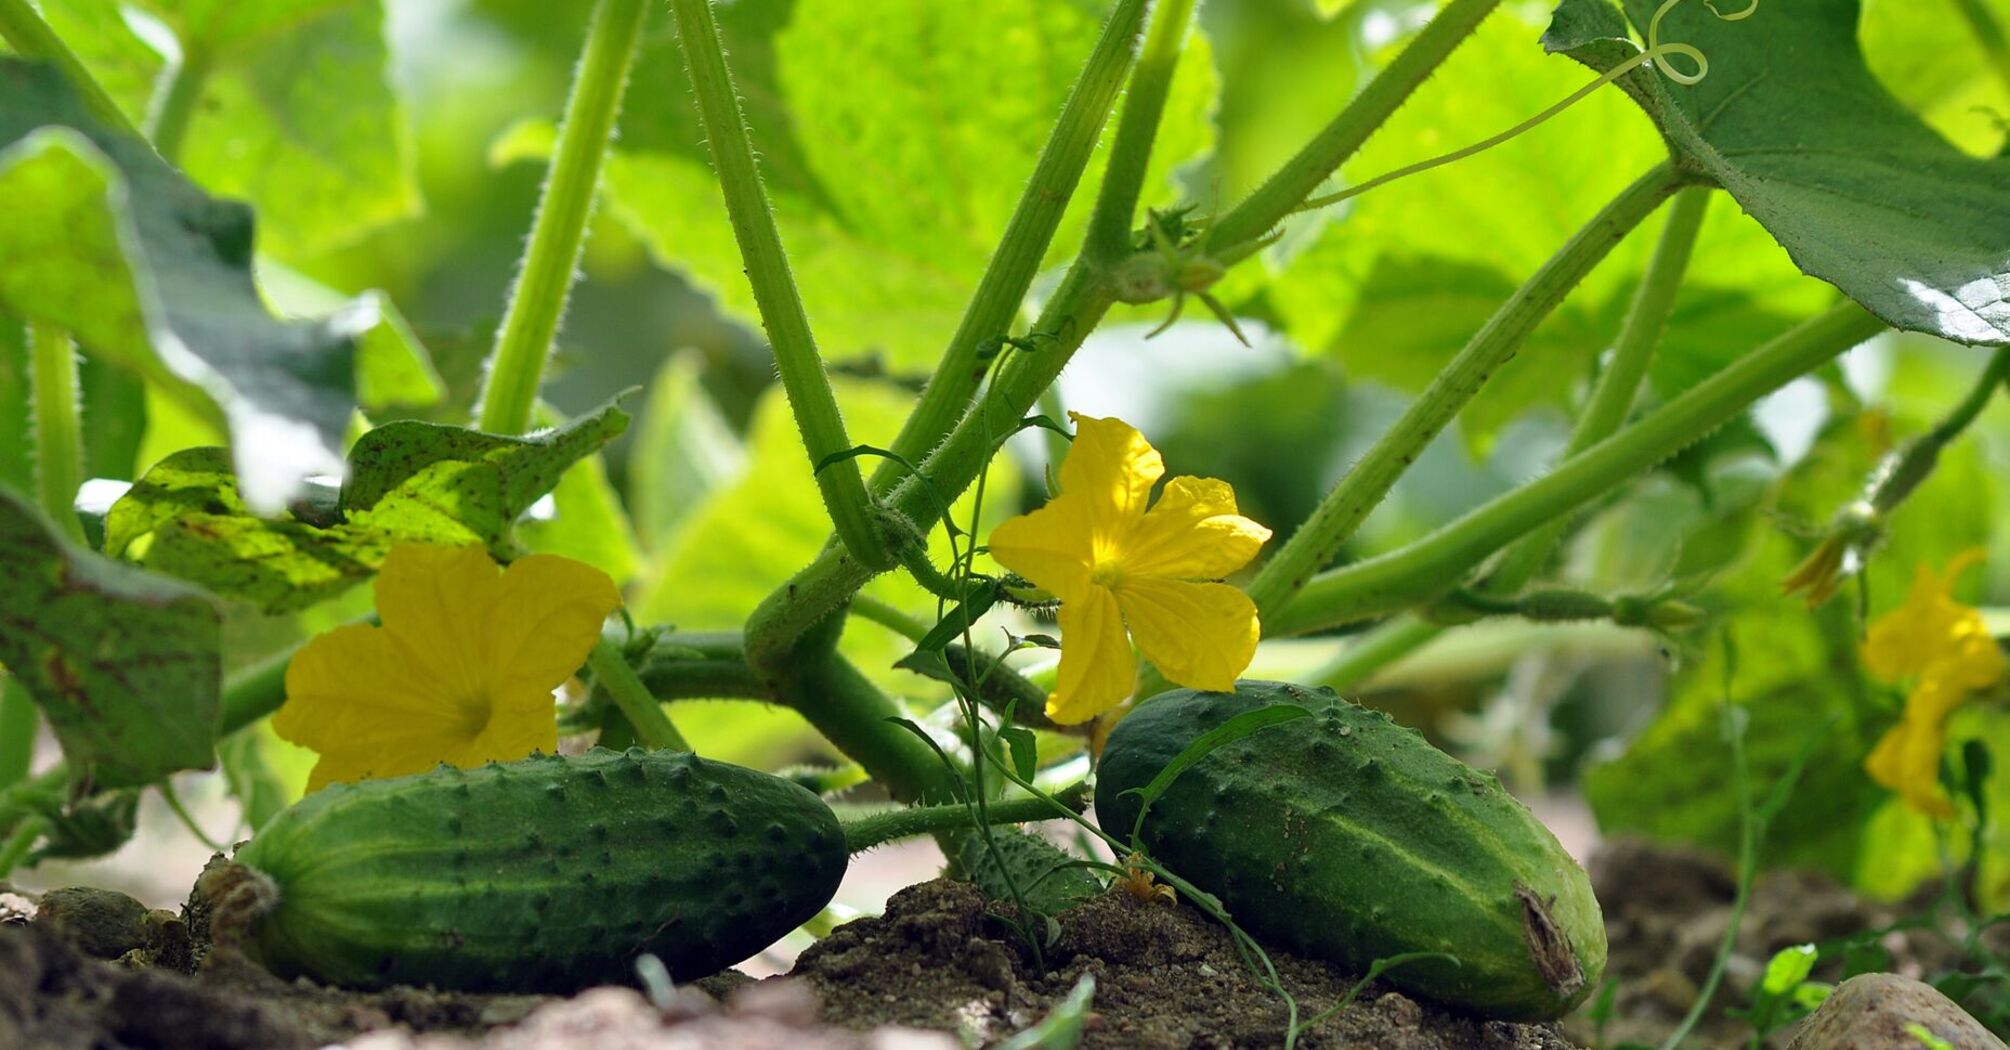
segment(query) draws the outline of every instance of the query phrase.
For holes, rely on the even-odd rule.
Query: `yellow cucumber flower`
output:
[[[1983,551],[1971,550],[1952,559],[1944,576],[1921,564],[1905,602],[1872,623],[1862,650],[1868,672],[1886,681],[1913,680],[1900,723],[1884,734],[1865,761],[1865,768],[1875,781],[1900,793],[1914,809],[1938,817],[1951,817],[1955,811],[1939,785],[1940,764],[1945,745],[1945,724],[1950,712],[1972,693],[1996,684],[2006,673],[2006,657],[1985,626],[1979,610],[1956,602],[1950,594],[1961,573],[1983,560]]]
[[[424,772],[442,762],[465,768],[555,750],[557,737],[553,690],[577,671],[597,641],[602,623],[621,603],[612,579],[596,568],[556,555],[525,556],[502,571],[481,547],[394,546],[382,566],[375,585],[380,626],[346,625],[314,638],[295,655],[286,673],[286,702],[271,720],[276,735],[320,753],[307,787]]]
[[[1138,431],[1120,420],[1089,418],[1071,412],[1078,434],[1059,471],[1060,493],[1042,508],[998,525],[989,538],[991,557],[1059,598],[1063,645],[1056,689],[1047,699],[1047,715],[1063,725],[1084,722],[1123,703],[1135,688],[1136,665],[1126,627],[1139,648],[1171,682],[1198,689],[1228,691],[1252,659],[1260,632],[1256,609],[1244,592],[1217,580],[1250,562],[1271,531],[1238,513],[1232,488],[1221,480],[1181,476],[1168,481],[1156,505],[1147,509],[1151,491],[1165,471],[1161,457]]]

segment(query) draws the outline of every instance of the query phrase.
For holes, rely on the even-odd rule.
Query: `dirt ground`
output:
[[[927,1050],[998,1040],[1043,1017],[1087,973],[1098,985],[1084,1047],[1233,1048],[1281,1046],[1286,1016],[1283,1002],[1254,978],[1225,932],[1188,908],[1145,903],[1113,892],[1062,916],[1040,966],[969,885],[933,879],[896,893],[883,916],[847,923],[802,954],[790,978],[756,982],[729,971],[653,1004],[632,990],[598,989],[566,1001],[530,996],[472,996],[403,988],[365,995],[278,980],[224,951],[204,953],[202,918],[154,911],[112,894],[51,895],[36,918],[0,915],[0,1048],[274,1050],[343,1044],[358,1050],[522,1050],[786,1047]],[[1300,1047],[1372,1050],[1559,1050],[1661,1039],[1693,1000],[1727,920],[1732,884],[1721,863],[1691,853],[1622,842],[1607,847],[1591,864],[1613,942],[1611,973],[1620,979],[1614,1017],[1602,1034],[1581,1016],[1554,1027],[1474,1020],[1372,985],[1346,1010],[1304,1034]],[[1720,1001],[1740,1003],[1775,948],[1854,934],[1897,917],[1822,879],[1789,873],[1764,880],[1754,897]],[[1338,1001],[1355,979],[1331,966],[1276,953],[1279,976],[1308,1019]],[[1886,938],[1895,970],[1929,972],[1951,958],[1933,936],[1907,931]],[[1736,1021],[1707,1025],[1697,1046],[1738,1046],[1749,1033]]]

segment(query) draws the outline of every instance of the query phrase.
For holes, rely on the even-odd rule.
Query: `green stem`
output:
[[[774,701],[778,698],[774,687],[754,674],[746,660],[740,634],[673,635],[665,638],[637,673],[650,694],[661,701],[681,699],[740,699]]]
[[[598,683],[605,687],[633,728],[638,738],[649,748],[659,750],[691,751],[691,747],[663,711],[659,700],[643,683],[618,647],[603,637],[596,645],[587,661]]]
[[[1421,32],[1313,140],[1248,197],[1220,217],[1209,230],[1203,249],[1213,255],[1258,239],[1295,210],[1372,135],[1407,98],[1499,4],[1500,0],[1450,0]]]
[[[1187,35],[1195,0],[1159,0],[1145,47],[1127,93],[1107,169],[1086,233],[1084,258],[1106,267],[1129,257],[1133,249],[1132,233],[1137,205],[1150,164],[1153,147]]]
[[[1492,500],[1463,517],[1396,551],[1321,574],[1265,625],[1269,634],[1281,636],[1340,625],[1411,605],[1447,592],[1494,552],[1554,519],[1598,498],[1732,419],[1756,400],[1884,330],[1883,324],[1852,303],[1846,303],[1801,325],[1757,349],[1624,430],[1564,462],[1554,472]]]
[[[1357,636],[1349,646],[1331,661],[1312,673],[1307,680],[1308,684],[1327,686],[1344,693],[1366,682],[1382,669],[1415,651],[1436,638],[1443,631],[1440,626],[1410,615],[1390,619]]]
[[[970,806],[960,803],[942,805],[905,807],[844,822],[847,850],[855,854],[895,840],[975,827]],[[989,800],[984,820],[991,825],[1024,823],[1054,819],[1052,804],[1046,797],[1028,797]],[[1078,804],[1083,793],[1078,785],[1074,790],[1064,789],[1053,794],[1069,805]]]
[[[1982,0],[1954,0],[1954,4],[1968,25],[2006,89],[2010,91],[2010,39],[2006,39],[2006,32]]]
[[[1330,561],[1423,450],[1483,386],[1489,377],[1511,358],[1532,331],[1627,234],[1681,186],[1684,176],[1663,162],[1622,191],[1512,295],[1433,381],[1393,426],[1322,501],[1308,521],[1263,566],[1247,590],[1266,624],[1305,584],[1313,574]]]
[[[600,0],[596,5],[516,284],[492,350],[481,399],[478,427],[491,433],[515,435],[528,429],[552,343],[565,309],[595,199],[600,173],[623,97],[642,22],[649,6],[646,0]]]
[[[928,633],[930,625],[881,600],[861,594],[854,597],[849,607],[852,615],[879,625],[913,642],[920,642]]]
[[[0,673],[0,705],[0,791],[9,788],[26,779],[31,769],[39,723],[37,709],[26,690],[15,677]]]
[[[1569,440],[1562,458],[1567,459],[1612,435],[1624,424],[1663,336],[1713,192],[1709,187],[1693,186],[1678,193],[1670,204],[1668,221],[1626,315],[1607,366],[1599,378]],[[1550,557],[1568,526],[1567,518],[1560,518],[1514,545],[1487,583],[1491,594],[1512,594],[1533,579]]]
[[[785,683],[780,695],[800,701],[792,704],[833,746],[858,763],[899,802],[945,802],[956,797],[953,777],[932,747],[896,722],[907,715],[845,659],[835,653],[804,660]]]
[[[750,284],[772,346],[780,378],[813,467],[822,497],[839,537],[850,556],[879,572],[894,566],[895,557],[882,533],[855,459],[840,455],[853,448],[816,346],[756,164],[753,148],[729,71],[710,0],[671,0],[701,119]]]
[[[38,816],[27,819],[14,828],[11,834],[0,845],[0,879],[4,879],[25,858],[36,842],[48,828],[47,820]]]
[[[0,0],[0,36],[19,56],[50,63],[58,67],[79,93],[87,110],[102,123],[138,138],[142,136],[112,98],[89,72],[78,57],[49,27],[27,0]]]
[[[30,324],[30,352],[37,493],[42,507],[71,541],[83,544],[85,536],[75,509],[75,499],[84,475],[77,364],[69,332],[38,320]]]
[[[1102,132],[1133,61],[1136,38],[1143,23],[1147,0],[1120,0],[1077,79],[994,254],[940,364],[891,446],[900,455],[915,460],[941,440],[969,405],[985,371],[978,359],[980,352],[1011,329]],[[904,475],[892,460],[881,463],[873,478],[873,491],[883,494]]]
[[[183,55],[151,116],[150,136],[157,152],[171,163],[178,163],[188,130],[212,67],[209,56],[203,51],[185,43]]]

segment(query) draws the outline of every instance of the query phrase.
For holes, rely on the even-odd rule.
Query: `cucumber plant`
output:
[[[1599,988],[1607,945],[1586,875],[1492,777],[1334,694],[1479,621],[1594,621],[1697,655],[1685,635],[1724,612],[1712,577],[1750,551],[1776,553],[1745,518],[1624,588],[1588,586],[1563,555],[1597,550],[1615,512],[1652,516],[1658,484],[1691,483],[1710,510],[1718,455],[1753,443],[1750,409],[1813,375],[1840,405],[1857,396],[1836,361],[1864,342],[1905,336],[1989,349],[1974,378],[1929,405],[1933,426],[1853,467],[1826,525],[1776,575],[1817,604],[1892,567],[1912,502],[1951,499],[1945,468],[2010,371],[2010,162],[1965,138],[1958,146],[1874,72],[1858,0],[1560,0],[1540,36],[1550,67],[1573,69],[1573,91],[1518,110],[1499,134],[1412,117],[1440,94],[1522,101],[1457,58],[1520,14],[1498,0],[1308,5],[1304,23],[1342,27],[1362,77],[1264,177],[1237,180],[1231,142],[1215,143],[1257,66],[1212,57],[1198,0],[894,4],[596,0],[557,126],[514,125],[492,151],[546,164],[515,283],[479,351],[435,358],[388,296],[343,298],[289,264],[358,286],[336,249],[355,249],[352,226],[408,222],[421,208],[380,3],[222,16],[202,4],[0,0],[0,868],[107,849],[130,833],[133,793],[209,767],[223,742],[247,809],[269,818],[207,885],[227,940],[281,972],[355,984],[563,987],[626,976],[643,953],[681,981],[739,960],[821,909],[851,853],[896,837],[935,834],[956,866],[1013,908],[1037,964],[1051,912],[1121,877],[1143,901],[1166,891],[1228,924],[1258,977],[1290,1007],[1287,1043],[1320,1018],[1302,1018],[1262,943],[1329,959],[1428,997],[1500,1018],[1555,1018]],[[283,704],[307,703],[309,663],[284,649],[223,674],[251,635],[243,613],[311,617],[324,638],[407,638],[395,551],[410,544],[478,548],[521,569],[540,554],[590,561],[628,587],[629,609],[544,675],[578,675],[551,726],[541,684],[508,676],[535,734],[498,743],[500,702],[339,724],[385,742],[383,761],[453,759],[447,770],[332,785],[277,813],[251,734]],[[1337,356],[1415,395],[1322,493],[1302,470],[1306,512],[1288,536],[1227,583],[1269,534],[1221,481],[1176,477],[1148,511],[1159,453],[1127,444],[1120,467],[1097,474],[1113,426],[1071,448],[1057,381],[1091,339],[1172,332],[1196,297],[1237,343],[1342,344]],[[602,452],[629,428],[622,399],[568,421],[541,401],[598,209],[626,238],[760,326],[780,390],[750,431],[778,452],[738,492],[695,492],[743,464],[730,431],[686,369],[652,389],[638,445],[677,447],[674,469],[616,492]],[[1542,171],[1523,200],[1485,181],[1431,184],[1479,223],[1516,211],[1569,213],[1573,185],[1616,191],[1471,317],[1432,297],[1489,284],[1374,209],[1413,179],[1613,102],[1647,153]],[[1562,403],[1574,411],[1558,455],[1537,473],[1391,542],[1363,528],[1457,419],[1486,434],[1496,406]],[[1012,437],[1032,428],[1059,482],[1045,520],[1089,488],[1108,487],[1137,524],[1122,551],[1090,513],[1082,564],[1023,576],[987,559],[987,486]],[[900,807],[841,825],[816,793],[747,768],[692,755],[744,742],[689,730],[690,700],[745,700],[797,714],[847,765],[809,779],[834,791],[868,780]],[[1853,733],[1911,726],[1854,655],[1856,609],[1778,620],[1805,682],[1843,676]],[[1905,797],[1967,824],[1965,915],[1977,918],[2000,842],[1983,790],[1911,785]],[[1329,691],[1218,675],[1222,637],[1266,657],[1296,637],[1333,657],[1306,678]],[[747,554],[793,482],[813,517],[785,580]],[[1124,862],[1058,861],[1005,823],[1072,819]],[[1953,0],[1973,47],[2010,81],[1997,7]],[[1688,685],[1672,706],[1656,770],[1682,769],[1698,721]],[[1408,119],[1433,124],[1421,141],[1471,144],[1366,171]],[[1180,565],[1146,572],[1138,536],[1168,519],[1188,524]],[[1087,676],[1125,695],[1086,727],[1053,701]],[[911,399],[832,380],[922,367]],[[539,638],[473,643],[483,670],[514,666]],[[529,758],[559,733],[637,749]],[[1603,813],[1651,824],[1624,788],[1591,782]],[[1861,797],[1868,744],[1824,762]],[[1691,258],[1734,262],[1754,288],[1700,280]],[[1459,325],[1455,347],[1400,344],[1435,321]],[[384,693],[420,692],[418,657],[385,675]],[[110,507],[86,507],[90,477],[130,482]],[[300,55],[327,81],[275,92]],[[541,613],[490,602],[498,636]],[[1000,62],[994,48],[1038,40],[1042,61]],[[45,722],[64,760],[31,773]],[[415,757],[420,728],[467,746]],[[1168,594],[1236,614],[1166,613]],[[378,578],[377,625],[352,595]],[[749,579],[766,597],[718,599]]]

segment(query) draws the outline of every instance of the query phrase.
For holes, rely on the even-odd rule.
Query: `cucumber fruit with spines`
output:
[[[768,774],[683,753],[594,750],[580,757],[545,756],[465,770],[445,766],[419,775],[325,788],[273,819],[235,854],[234,874],[216,878],[219,911],[243,911],[245,949],[281,976],[307,975],[332,984],[367,988],[402,983],[485,991],[568,991],[603,982],[632,983],[636,958],[653,953],[678,981],[701,977],[745,959],[815,915],[833,897],[848,860],[841,828],[828,806],[804,788]]]
[[[1232,694],[1177,690],[1144,702],[1112,731],[1099,767],[1095,809],[1106,832],[1127,839],[1137,818],[1141,789],[1199,737],[1241,713],[1275,705],[1297,705],[1312,714],[1220,746],[1182,773],[1147,812],[1141,843],[1157,861],[1221,900],[1236,922],[1267,942],[1363,972],[1377,959],[1413,952],[1440,952],[1456,958],[1413,961],[1390,970],[1383,979],[1404,991],[1504,1019],[1541,1020],[1563,1016],[1597,986],[1607,955],[1602,915],[1585,873],[1543,825],[1492,776],[1461,763],[1382,714],[1316,690],[1285,683],[1243,681]]]

